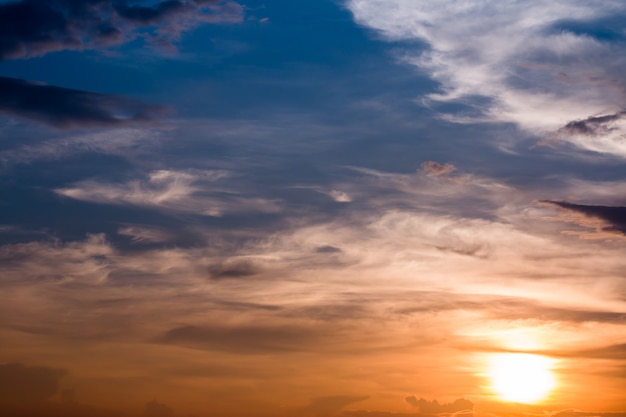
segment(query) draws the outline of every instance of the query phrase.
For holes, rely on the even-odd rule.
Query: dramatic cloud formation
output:
[[[135,100],[119,96],[102,94],[47,85],[12,78],[0,77],[0,89],[3,93],[0,97],[0,111],[13,115],[24,117],[62,128],[82,126],[117,126],[134,123],[146,123],[152,121],[164,111],[165,107],[145,104]]]
[[[452,102],[464,104],[479,111],[478,116],[463,112],[444,116],[459,122],[486,121],[511,122],[533,133],[544,135],[575,120],[598,117],[597,121],[608,122],[612,114],[620,114],[626,103],[624,92],[625,81],[622,74],[623,56],[616,51],[622,47],[618,36],[612,38],[596,36],[589,22],[626,14],[626,5],[613,1],[596,2],[568,1],[514,1],[499,3],[442,1],[435,4],[414,2],[410,0],[348,0],[347,5],[359,23],[375,29],[391,41],[418,40],[426,42],[427,48],[415,51],[408,49],[402,59],[419,67],[440,83],[441,92],[429,95],[425,103],[435,106],[437,102]],[[616,124],[610,138],[604,138],[602,142],[576,139],[573,143],[588,149],[625,155],[626,150],[617,138],[626,131]]]
[[[146,4],[137,4],[126,1],[96,0],[77,1],[69,0],[23,0],[0,4],[0,59],[26,58],[62,50],[80,50],[103,47],[130,41],[138,37],[143,37],[152,42],[170,43],[178,39],[181,33],[194,27],[203,22],[214,22],[239,21],[241,17],[241,8],[233,2],[214,0],[172,0]]]

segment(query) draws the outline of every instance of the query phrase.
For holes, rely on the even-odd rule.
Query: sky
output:
[[[626,223],[626,3],[620,0],[437,0],[0,0],[0,412],[17,417],[529,417],[626,417]]]

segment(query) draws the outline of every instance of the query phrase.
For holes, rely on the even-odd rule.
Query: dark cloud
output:
[[[171,344],[199,349],[224,351],[236,353],[251,354],[259,353],[295,351],[302,350],[316,340],[320,335],[304,327],[254,326],[246,325],[237,327],[217,326],[207,326],[203,327],[189,326],[180,327],[170,330],[156,340],[157,343]]]
[[[593,137],[607,134],[614,130],[615,128],[611,126],[611,123],[622,119],[626,117],[626,111],[622,111],[614,114],[587,118],[587,119],[571,121],[561,128],[556,132],[558,136],[580,135]]]
[[[605,232],[621,233],[626,235],[626,207],[614,206],[600,206],[582,205],[559,201],[542,200],[541,203],[555,206],[568,211],[580,214],[588,218],[593,218],[601,220],[604,224],[590,224],[584,221],[586,218],[569,217],[564,219],[585,227],[594,226],[600,231]]]
[[[59,402],[54,397],[58,394],[61,380],[67,373],[65,370],[40,366],[29,366],[18,363],[0,364],[0,414],[15,417],[82,417],[86,416],[95,417],[120,417],[119,413],[114,411],[78,402],[73,389],[64,389],[61,393]]]
[[[262,271],[259,266],[248,260],[239,260],[234,262],[229,262],[209,267],[209,272],[212,279],[241,278],[252,276],[257,274]]]
[[[325,246],[320,246],[316,248],[315,247],[315,252],[318,253],[327,253],[327,254],[343,252],[339,248],[329,245],[323,245]]]
[[[157,43],[170,43],[176,40],[182,32],[190,29],[204,22],[237,21],[241,19],[241,8],[232,2],[216,0],[166,0],[148,5],[135,4],[125,0],[23,0],[0,5],[0,60],[31,57],[62,50],[79,50],[123,43],[135,39],[140,36]]]
[[[52,51],[93,49],[126,42],[141,37],[154,44],[170,45],[180,37],[181,33],[205,22],[241,21],[241,7],[234,2],[217,0],[165,0],[150,4],[138,4],[124,0],[23,0],[0,4],[0,60],[23,58],[43,55]],[[2,77],[0,81],[0,111],[63,128],[79,126],[108,126],[151,121],[163,111],[163,107],[150,105],[123,97],[45,85],[24,80]]]
[[[365,400],[369,398],[368,396],[359,396],[339,395],[337,396],[330,396],[317,398],[313,399],[309,405],[298,410],[298,415],[321,417],[331,416],[335,414],[347,405]]]
[[[474,405],[472,402],[463,398],[458,399],[451,403],[444,403],[440,404],[437,400],[429,401],[422,398],[417,399],[414,395],[405,398],[406,402],[414,407],[419,408],[420,412],[426,414],[435,414],[450,413],[469,412],[473,411]]]
[[[33,366],[28,366],[18,363],[9,363],[0,365],[0,405],[7,407],[41,404],[57,393],[59,386],[60,379],[67,373],[63,370],[45,367]]]
[[[0,77],[0,111],[9,114],[27,118],[61,128],[67,128],[81,126],[118,126],[135,123],[144,123],[152,121],[164,111],[164,107],[146,104],[121,96],[102,94],[41,84],[19,79],[4,77]]]
[[[153,400],[145,404],[144,413],[144,417],[173,417],[174,413],[172,409],[163,404],[160,403],[155,400]]]

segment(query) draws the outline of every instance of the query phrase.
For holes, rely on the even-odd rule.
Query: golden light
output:
[[[492,388],[502,400],[523,403],[535,403],[545,398],[556,385],[555,378],[551,370],[554,361],[546,357],[529,354],[496,354],[491,357],[489,372]]]

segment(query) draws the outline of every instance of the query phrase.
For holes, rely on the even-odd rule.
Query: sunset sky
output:
[[[626,417],[626,1],[611,0],[0,0],[0,415],[10,417],[468,417]]]

